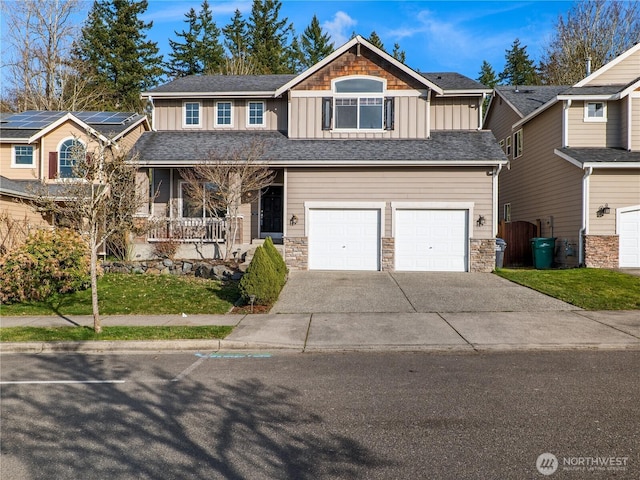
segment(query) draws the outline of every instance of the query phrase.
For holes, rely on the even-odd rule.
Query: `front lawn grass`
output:
[[[234,329],[230,326],[168,326],[138,327],[115,326],[111,327],[103,327],[101,334],[96,334],[91,327],[53,327],[49,328],[31,327],[9,327],[0,329],[0,342],[34,342],[67,341],[116,340],[167,340],[190,339],[221,339],[225,337]]]
[[[239,292],[236,283],[224,283],[220,281],[190,277],[168,275],[124,274],[109,273],[103,276],[98,280],[99,307],[101,315],[152,315],[185,313],[190,314],[222,314],[229,311],[239,296]],[[55,296],[45,302],[27,302],[0,306],[0,315],[5,316],[75,315],[92,315],[91,290],[87,289],[69,294]]]
[[[610,270],[587,268],[577,268],[575,269],[555,270],[497,269],[496,274],[511,281],[528,287],[576,306],[588,310],[633,310],[640,309],[640,277]]]

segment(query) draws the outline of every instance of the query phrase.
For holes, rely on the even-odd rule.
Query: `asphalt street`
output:
[[[415,353],[316,353],[312,354],[187,352],[168,354],[99,355],[66,354],[46,355],[3,355],[0,379],[2,441],[0,445],[2,479],[392,479],[429,478],[433,479],[640,478],[640,464],[638,351],[433,354]],[[562,464],[547,478],[538,472],[536,461],[542,453],[552,453]],[[594,458],[613,458],[625,464],[588,469],[584,463]]]

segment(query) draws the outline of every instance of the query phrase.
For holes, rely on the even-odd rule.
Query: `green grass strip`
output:
[[[192,339],[223,339],[233,330],[233,326],[123,326],[103,327],[101,334],[96,334],[92,327],[12,327],[0,328],[0,342],[40,342],[59,341],[130,340],[169,340]]]
[[[640,310],[640,277],[610,270],[587,268],[575,268],[577,269],[553,270],[497,269],[496,272],[499,276],[541,292],[586,310]]]

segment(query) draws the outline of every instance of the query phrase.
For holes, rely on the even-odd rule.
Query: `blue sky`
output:
[[[348,40],[354,31],[367,38],[373,30],[380,36],[387,50],[391,51],[396,41],[406,53],[406,62],[412,68],[425,72],[455,71],[476,79],[483,60],[488,60],[498,75],[504,67],[505,52],[518,37],[536,63],[541,55],[543,46],[549,39],[559,15],[564,15],[569,11],[573,2],[536,0],[526,1],[505,0],[499,1],[462,1],[338,0],[307,1],[299,0],[282,0],[281,16],[286,17],[293,23],[297,34],[301,34],[311,20],[313,13],[317,15],[323,28],[330,33],[336,47]],[[143,20],[154,22],[147,38],[158,43],[161,53],[166,56],[170,52],[168,38],[177,39],[174,32],[187,29],[184,15],[192,7],[199,12],[202,0],[149,0],[149,6]],[[217,26],[222,27],[228,23],[237,8],[248,18],[251,10],[252,0],[209,0]],[[83,9],[74,17],[79,22],[84,20],[92,1],[85,1]],[[0,0],[8,3],[21,0]],[[1,29],[7,32],[4,23]],[[9,52],[3,51],[3,58]]]
[[[316,13],[323,28],[328,31],[337,47],[348,40],[354,31],[366,38],[373,30],[380,36],[387,50],[391,51],[394,43],[398,42],[407,55],[406,61],[409,66],[417,70],[428,72],[454,71],[476,79],[483,60],[487,60],[498,74],[503,69],[505,52],[517,37],[527,47],[530,57],[537,61],[540,57],[543,45],[549,40],[558,17],[569,11],[573,2],[561,1],[517,1],[507,0],[487,2],[483,1],[434,1],[368,0],[350,1],[326,0],[320,1],[282,0],[281,14],[293,22],[297,34],[301,34]],[[192,6],[198,12],[202,0],[150,0],[145,19],[154,21],[148,37],[159,44],[162,54],[169,51],[168,38],[175,38],[174,31],[185,30],[184,15]],[[214,13],[214,18],[219,27],[226,25],[237,7],[248,19],[252,1],[209,0]]]

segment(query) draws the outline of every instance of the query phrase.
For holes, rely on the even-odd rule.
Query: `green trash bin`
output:
[[[536,269],[551,269],[553,262],[555,247],[555,238],[538,237],[530,239],[533,256],[533,264]]]

